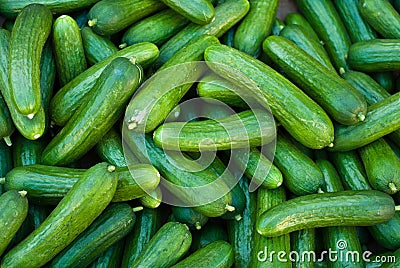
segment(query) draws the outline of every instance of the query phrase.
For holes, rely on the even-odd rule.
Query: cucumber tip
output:
[[[97,21],[95,20],[97,19],[92,19],[94,20],[89,20],[88,22],[88,26],[91,27],[95,26]]]
[[[361,122],[365,120],[366,118],[366,117],[363,113],[359,112],[361,113],[357,114],[357,117]]]
[[[120,49],[123,49],[127,47],[127,43],[123,43],[118,46]]]
[[[142,211],[144,208],[141,206],[139,206],[134,208],[131,210],[134,212]]]
[[[35,134],[33,137],[35,140],[41,137],[41,134]]]
[[[4,184],[5,182],[5,177],[1,177],[0,180],[0,184]]]
[[[234,217],[236,221],[240,221],[242,218],[243,217],[239,214]]]
[[[23,197],[25,197],[27,195],[27,191],[23,190],[22,191],[18,191],[19,194]]]
[[[113,172],[117,169],[116,168],[114,165],[109,165],[107,168],[107,171],[109,172]]]
[[[200,222],[196,222],[195,225],[196,230],[201,230],[202,226],[201,226]]]
[[[27,115],[28,119],[32,120],[34,118],[35,114],[33,113]]]
[[[10,138],[10,136],[6,137],[3,138],[7,146],[12,146],[12,142]]]
[[[236,208],[230,205],[228,203],[225,207],[226,210],[230,212],[233,212],[235,209]]]

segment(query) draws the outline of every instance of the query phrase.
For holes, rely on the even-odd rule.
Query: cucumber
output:
[[[349,125],[353,125],[365,119],[365,115],[367,111],[367,104],[363,96],[346,81],[332,72],[327,71],[325,67],[312,57],[298,47],[292,42],[282,37],[276,36],[269,36],[263,43],[263,50],[285,73],[288,77],[298,85],[312,98],[334,119],[342,124]],[[304,64],[302,68],[299,68],[299,63]]]
[[[160,187],[156,187],[155,189],[150,192],[147,193],[143,196],[139,198],[140,203],[145,207],[148,208],[155,209],[159,207],[161,205],[162,201],[162,189],[161,191]]]
[[[3,28],[9,31],[10,32],[11,32],[13,27],[14,27],[15,20],[13,19],[7,19],[3,22],[2,27]]]
[[[71,17],[67,15],[62,15],[55,20],[52,33],[55,56],[58,73],[58,77],[60,82],[60,86],[64,86],[74,78],[87,69],[87,66],[81,34],[80,30],[75,20]]]
[[[95,32],[101,35],[112,35],[122,30],[137,21],[153,13],[165,8],[165,5],[161,1],[153,0],[101,0],[90,9],[88,16],[89,19],[88,24]]]
[[[212,100],[204,99],[204,103],[201,107],[201,111],[202,117],[206,118],[207,119],[213,119],[218,120],[234,114],[234,112],[232,108],[217,102],[218,103],[214,103]]]
[[[124,239],[121,239],[108,248],[108,249],[101,254],[99,256],[96,260],[91,263],[88,267],[93,268],[105,268],[120,267],[121,262],[122,258],[122,254],[124,249],[124,245],[125,243]]]
[[[386,91],[390,93],[394,93],[395,89],[395,80],[393,75],[392,72],[375,72],[377,73],[373,73],[372,76],[376,82],[378,82]]]
[[[148,267],[152,267],[156,268],[169,267],[178,261],[189,249],[192,239],[192,237],[187,226],[176,222],[169,222],[165,224],[158,230],[135,260],[130,266],[131,268]]]
[[[9,110],[0,92],[0,138],[3,138],[5,142],[6,142],[8,146],[11,146],[12,144],[10,137],[13,133],[15,129]]]
[[[216,121],[212,119],[195,122],[177,122],[165,123],[155,130],[153,137],[154,141],[158,146],[167,150],[198,151],[203,151],[224,150],[260,146],[271,142],[275,137],[275,124],[273,119],[268,112],[260,110],[248,110],[220,119]]]
[[[28,140],[21,135],[17,135],[13,147],[13,167],[17,167],[35,164],[40,164],[42,152],[46,146],[47,140],[42,138],[34,141]]]
[[[234,46],[234,37],[237,27],[237,23],[236,25],[232,27],[224,34],[220,37],[220,40],[222,44],[232,47]]]
[[[281,36],[293,42],[300,48],[334,73],[336,73],[336,71],[332,64],[326,51],[322,44],[311,35],[306,29],[299,25],[292,24],[287,26],[281,31],[280,36]]]
[[[2,186],[5,182],[3,179],[8,172],[12,169],[13,160],[12,159],[12,152],[10,147],[6,145],[4,141],[0,140],[0,160],[1,158],[0,165],[0,195],[3,191],[3,186]]]
[[[250,9],[243,20],[239,25],[235,33],[234,42],[234,46],[235,48],[252,56],[257,57],[261,51],[262,43],[265,38],[270,35],[272,28],[273,23],[277,13],[279,1],[277,0],[250,0]]]
[[[193,252],[205,247],[206,246],[216,241],[228,241],[228,236],[226,230],[226,226],[222,223],[224,222],[217,222],[209,221],[202,229],[198,231],[193,233],[192,239],[191,250]],[[239,221],[234,221],[237,222]]]
[[[95,220],[105,208],[111,200],[117,185],[117,178],[116,173],[111,171],[116,168],[105,163],[101,163],[94,166],[85,172],[82,177],[73,187],[37,230],[33,232],[24,240],[6,254],[2,259],[1,266],[6,267],[38,267],[44,265],[61,251],[69,244]]]
[[[160,46],[180,31],[184,27],[190,22],[184,17],[178,14],[174,11],[170,9],[167,9],[139,21],[128,28],[124,33],[121,46],[124,45],[131,45],[142,42],[149,42],[153,43],[158,46]]]
[[[278,236],[306,228],[337,226],[370,226],[386,222],[394,216],[395,212],[394,201],[388,194],[374,190],[366,190],[362,191],[344,191],[333,193],[324,193],[312,194],[295,198],[280,204],[263,213],[257,221],[256,229],[262,235],[268,237],[274,237]]]
[[[292,25],[298,25],[305,29],[312,39],[319,42],[321,40],[320,39],[315,31],[308,21],[299,13],[290,13],[286,15],[285,20],[284,20],[287,26]]]
[[[199,25],[191,23],[184,28],[160,47],[160,54],[153,66],[157,68],[161,66],[169,60],[175,54],[191,40],[201,35],[206,34],[215,36],[219,38],[246,15],[249,9],[249,2],[246,0],[234,0],[232,1],[228,1],[219,5],[215,9],[215,20],[206,25]]]
[[[208,219],[209,218],[193,209],[194,208],[188,207],[182,207],[172,206],[172,214],[174,215],[174,219],[178,222],[185,224],[190,228],[195,230],[199,230],[207,223]]]
[[[394,71],[400,69],[400,58],[399,54],[400,48],[400,40],[396,39],[373,39],[375,40],[361,41],[356,43],[352,45],[349,50],[348,61],[349,65],[355,70],[366,72]]]
[[[228,211],[220,217],[223,219],[228,220],[234,220],[239,221],[243,218],[242,214],[245,208],[246,203],[245,205],[246,199],[245,194],[238,184],[236,184],[231,190],[230,192],[232,196],[232,206],[235,207],[235,211]]]
[[[89,64],[93,65],[105,59],[118,51],[118,49],[108,38],[98,35],[92,31],[91,27],[85,27],[81,29],[82,42],[85,56]]]
[[[136,219],[133,209],[128,204],[122,203],[120,204],[114,204],[105,209],[103,213],[83,232],[70,244],[53,259],[49,266],[50,267],[85,267],[95,260],[97,256],[109,248],[113,244],[122,238],[132,230]]]
[[[391,4],[386,0],[360,0],[359,3],[359,10],[363,18],[378,32],[386,38],[400,39],[400,30],[398,26],[400,23],[400,16]]]
[[[161,0],[164,4],[181,15],[188,19],[192,22],[198,24],[203,25],[211,23],[213,20],[215,15],[215,11],[213,6],[209,0],[199,0],[194,2],[190,1],[168,0]]]
[[[88,20],[88,14],[89,10],[87,9],[82,10],[77,12],[74,12],[72,17],[73,17],[75,21],[76,21],[79,28],[82,29],[85,27],[86,27]]]
[[[112,126],[122,114],[125,106],[141,82],[143,75],[143,70],[139,66],[127,59],[120,57],[112,61],[105,69],[93,89],[93,94],[88,95],[84,106],[81,106],[67,124],[46,147],[43,152],[42,159],[43,164],[54,165],[65,165],[77,160],[90,150]]]
[[[360,155],[364,165],[367,175],[369,181],[372,187],[377,190],[385,192],[389,194],[395,194],[399,190],[400,184],[400,163],[396,155],[388,144],[381,138],[359,149]]]
[[[275,18],[275,19],[272,26],[271,33],[272,35],[276,35],[276,36],[280,34],[280,33],[284,28],[286,26],[283,21],[278,18]]]
[[[28,211],[28,201],[26,197],[26,191],[9,191],[0,195],[0,210],[2,211],[0,219],[0,224],[2,231],[0,237],[0,255],[2,255],[8,245],[24,221],[27,215]]]
[[[9,82],[11,97],[17,109],[22,115],[27,116],[32,119],[39,110],[41,106],[40,79],[40,59],[44,45],[51,31],[52,21],[52,16],[51,12],[46,6],[38,4],[31,4],[22,9],[17,18],[11,34],[9,53]],[[25,38],[30,35],[29,39]]]
[[[189,267],[198,268],[207,267],[224,268],[231,267],[234,262],[234,254],[232,246],[228,243],[224,241],[216,241],[200,249],[178,263],[170,267],[178,268],[182,268]]]
[[[104,135],[100,141],[96,144],[95,149],[97,153],[102,160],[118,167],[122,167],[127,166],[123,149],[122,144],[122,138],[120,134],[116,130],[112,128]]]
[[[299,255],[295,257],[295,261],[292,266],[294,268],[311,268],[315,267],[314,261],[311,256],[313,255],[307,255],[308,253],[313,252],[315,253],[316,249],[315,242],[316,238],[315,229],[305,229],[297,231],[291,233],[290,236],[291,250],[298,253]]]
[[[137,63],[145,68],[157,58],[159,52],[156,46],[150,43],[140,43],[126,48],[116,53],[104,60],[92,66],[59,90],[52,99],[50,109],[51,118],[54,123],[58,125],[65,125],[68,121],[76,112],[83,102],[84,97],[88,95],[93,88],[100,75],[109,64],[115,59],[119,57],[131,58],[136,56]]]
[[[333,128],[332,123],[324,111],[313,101],[299,89],[278,73],[263,63],[241,52],[226,46],[221,45],[209,47],[205,53],[205,58],[207,62],[211,62],[210,68],[218,74],[232,82],[242,84],[247,81],[246,87],[242,88],[252,92],[253,96],[265,107],[269,107],[274,115],[290,134],[303,144],[313,149],[322,148],[331,144],[333,140]],[[258,85],[257,89],[253,87],[248,89],[248,78],[252,79]],[[218,69],[214,63],[223,64],[233,68],[226,71],[218,65]],[[233,69],[240,70],[240,73],[231,74]],[[243,75],[247,76],[245,81],[243,81]],[[290,98],[285,96],[291,96]]]
[[[46,127],[47,128],[50,122],[49,113],[50,102],[53,96],[54,87],[56,75],[56,67],[55,58],[53,52],[52,44],[49,39],[45,45],[42,52],[41,61],[41,69],[40,67],[41,77],[40,84],[41,90],[42,104],[44,112]]]

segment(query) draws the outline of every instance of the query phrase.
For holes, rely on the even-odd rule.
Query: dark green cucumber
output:
[[[53,49],[53,45],[49,39],[45,45],[42,52],[41,61],[41,69],[40,67],[41,78],[40,82],[41,90],[42,104],[44,112],[46,127],[47,128],[50,122],[49,114],[50,102],[53,96],[54,87],[56,75],[56,66],[54,53]]]
[[[275,19],[272,25],[271,34],[274,35],[279,35],[280,33],[284,28],[286,26],[283,21],[278,18],[275,18]]]
[[[140,43],[124,49],[116,53],[104,60],[94,65],[81,74],[59,90],[52,100],[50,110],[51,118],[54,123],[58,125],[65,125],[68,121],[76,112],[83,102],[84,97],[88,95],[93,88],[100,75],[109,64],[115,59],[119,57],[131,58],[136,57],[136,62],[145,68],[157,58],[159,52],[157,47],[153,44],[149,43]]]
[[[220,37],[220,40],[222,44],[232,47],[234,46],[234,37],[237,27],[237,23],[236,25],[232,27],[224,34]]]
[[[0,224],[2,231],[0,235],[0,255],[2,255],[5,250],[20,227],[24,221],[27,215],[28,211],[28,201],[26,197],[26,191],[8,191],[0,195],[0,209],[2,212],[0,218]]]
[[[64,86],[65,85],[81,73],[86,70],[87,66],[81,34],[80,30],[75,20],[71,17],[67,15],[62,15],[56,19],[53,25],[53,32],[52,30],[54,50],[60,86]]]
[[[187,225],[188,227],[192,229],[199,230],[207,223],[208,219],[208,217],[196,211],[192,208],[188,207],[181,207],[173,206],[172,208],[172,212],[176,221]]]
[[[336,73],[336,71],[332,64],[326,51],[322,44],[317,40],[314,39],[306,29],[299,25],[293,24],[287,26],[281,31],[280,36],[281,36],[293,42],[300,48],[304,51],[326,67],[332,72]]]
[[[101,138],[107,132],[123,113],[125,106],[142,81],[143,75],[143,71],[140,66],[125,58],[120,57],[112,61],[105,69],[94,86],[93,93],[88,95],[84,105],[80,107],[71,119],[66,125],[47,146],[43,152],[42,161],[44,164],[55,165],[65,165],[77,160],[94,147]]]
[[[397,26],[400,25],[400,16],[398,12],[394,8],[387,0],[360,0],[359,3],[359,10],[363,18],[378,32],[386,38],[400,39],[400,28]]]
[[[161,0],[164,4],[173,10],[180,14],[194,23],[202,25],[208,24],[213,21],[215,15],[215,11],[213,6],[209,0],[188,1],[170,0]]]
[[[208,151],[233,149],[260,146],[271,142],[275,137],[275,125],[274,120],[268,112],[260,110],[248,110],[220,119],[216,121],[211,119],[197,122],[177,122],[165,123],[155,130],[153,137],[156,144],[162,148],[169,150],[196,151]]]
[[[15,20],[13,19],[7,19],[3,22],[2,27],[3,28],[9,31],[10,32],[11,32],[13,27],[14,27]]]
[[[138,256],[139,256],[143,249],[148,243],[153,236],[160,227],[161,225],[161,213],[160,209],[152,209],[144,208],[143,210],[137,213],[136,221],[134,229],[127,235],[124,250],[121,267],[126,268],[131,267],[131,265]]]
[[[222,223],[224,222],[216,222],[210,221],[200,230],[196,232],[194,232],[192,238],[191,251],[193,252],[210,244],[216,241],[228,241],[228,236],[226,230],[226,226]]]
[[[359,152],[365,168],[367,176],[372,188],[385,192],[389,194],[394,194],[399,191],[400,185],[400,163],[396,155],[388,144],[381,138],[359,149]]]
[[[261,51],[262,43],[265,38],[270,35],[273,23],[277,13],[279,1],[277,0],[250,0],[250,9],[236,30],[234,40],[234,46],[235,48],[252,56],[257,57]]]
[[[49,267],[86,267],[99,255],[131,231],[135,223],[136,218],[133,210],[127,203],[122,203],[120,204],[114,204],[105,209],[103,213],[83,232],[70,244],[53,259]]]
[[[150,192],[148,192],[143,196],[139,198],[140,203],[145,207],[148,208],[155,209],[159,207],[161,205],[162,201],[162,191],[160,187],[156,187],[155,189]]]
[[[149,42],[153,43],[158,46],[160,46],[177,33],[190,22],[187,19],[170,9],[166,9],[156,14],[144,19],[139,21],[128,28],[125,32],[122,38],[122,45],[131,45],[142,42]]]
[[[123,149],[122,144],[122,138],[120,134],[116,130],[112,128],[104,135],[100,141],[96,144],[95,149],[97,153],[102,160],[118,167],[122,167],[127,166]]]
[[[322,148],[331,144],[333,140],[333,127],[331,121],[323,110],[312,100],[288,80],[263,63],[246,54],[226,46],[221,45],[209,47],[205,53],[205,58],[207,62],[211,62],[210,67],[215,72],[223,77],[240,85],[247,81],[247,85],[243,86],[242,91],[246,90],[251,92],[253,97],[264,107],[269,107],[274,115],[292,136],[306,146],[315,149]],[[258,86],[257,88],[248,86],[249,78],[255,82]],[[220,68],[220,65],[213,65],[216,63],[225,65],[231,69]],[[241,70],[233,73],[232,70]],[[246,75],[246,79],[242,78]]]
[[[311,256],[313,255],[307,255],[308,253],[316,251],[316,247],[315,242],[316,238],[315,229],[305,229],[297,231],[291,233],[290,236],[291,250],[298,253],[300,257],[296,257],[292,267],[295,268],[311,268],[315,267],[314,261]]]
[[[361,121],[364,121],[367,110],[367,104],[363,96],[346,81],[338,76],[334,73],[329,71],[320,63],[301,49],[297,47],[294,43],[282,37],[276,36],[269,36],[263,43],[263,50],[273,61],[278,66],[284,71],[287,76],[298,85],[323,108],[335,120],[342,124],[349,125],[353,125]],[[300,69],[299,64],[305,64]]]
[[[321,40],[320,39],[317,34],[314,30],[313,28],[307,20],[307,19],[303,17],[300,13],[288,13],[285,18],[285,22],[287,26],[292,25],[298,25],[305,29],[312,39],[319,42]]]
[[[311,25],[320,38],[324,43],[327,51],[338,73],[341,69],[347,70],[349,69],[346,61],[348,50],[350,46],[350,38],[332,2],[328,0],[324,0],[316,2],[311,0],[296,0],[297,6]]]
[[[108,248],[108,249],[101,254],[99,256],[96,260],[91,263],[88,267],[93,268],[105,268],[120,267],[121,264],[124,247],[125,242],[124,239],[121,239]]]
[[[277,138],[275,155],[274,156],[274,163],[282,173],[284,178],[283,180],[284,184],[290,191],[296,195],[305,195],[318,192],[323,187],[323,175],[318,167],[314,162],[314,161],[304,154],[289,140],[287,136],[280,133]]]
[[[84,9],[84,10],[79,11],[72,14],[75,21],[76,21],[79,28],[82,29],[87,26],[88,18],[88,14],[89,10],[88,9]]]
[[[85,27],[81,29],[82,42],[85,56],[89,64],[93,65],[105,59],[114,53],[118,52],[118,48],[107,38],[103,36],[98,35],[92,31],[92,29],[88,27]]]
[[[38,229],[33,232],[24,240],[6,254],[2,259],[1,266],[6,267],[25,267],[29,266],[34,267],[42,266],[53,258],[69,244],[97,218],[110,202],[117,186],[117,174],[112,171],[116,168],[105,163],[100,163],[87,170],[80,180],[78,181]]]
[[[239,221],[243,218],[242,214],[245,207],[245,205],[246,199],[245,194],[238,184],[236,184],[231,190],[230,192],[232,196],[232,206],[236,208],[235,209],[234,211],[228,211],[220,217],[223,219],[228,220],[234,220]]]
[[[4,176],[12,169],[12,152],[10,147],[6,145],[4,141],[0,140],[0,160],[1,158],[0,165],[0,195],[3,191],[3,185],[5,182]]]
[[[192,267],[195,268],[211,267],[220,268],[226,268],[231,267],[234,262],[234,254],[232,246],[228,243],[224,241],[215,241],[191,254],[186,258],[171,267],[178,268]]]
[[[135,260],[130,266],[131,268],[148,267],[157,267],[161,268],[165,267],[169,267],[177,262],[189,249],[192,239],[191,233],[186,225],[175,222],[169,222],[165,224],[158,230]]]
[[[11,146],[12,144],[10,137],[14,131],[15,129],[9,110],[0,92],[0,138],[3,138],[7,145]]]
[[[166,42],[160,49],[160,54],[154,65],[157,68],[161,66],[165,63],[176,53],[191,40],[201,35],[206,34],[215,36],[219,38],[234,25],[242,19],[249,10],[249,2],[246,0],[235,0],[231,1],[228,1],[219,5],[215,9],[215,20],[206,25],[199,25],[191,23]]]
[[[400,69],[400,40],[396,39],[375,39],[373,40],[361,41],[354,44],[349,48],[348,63],[352,69],[367,72],[394,71]]]
[[[10,40],[9,57],[9,82],[11,97],[16,107],[21,114],[32,119],[39,110],[42,104],[41,100],[40,85],[40,59],[44,45],[51,31],[52,19],[51,11],[43,5],[37,4],[32,4],[27,6],[19,13],[12,31]]]
[[[269,237],[276,237],[290,232],[307,228],[338,226],[370,226],[386,222],[394,216],[395,212],[394,201],[389,195],[375,190],[363,191],[344,191],[332,193],[324,193],[312,194],[295,198],[280,204],[270,209],[261,215],[257,222],[256,228],[261,235]]]
[[[153,13],[165,8],[165,5],[161,1],[153,0],[101,0],[90,9],[88,16],[89,19],[88,24],[95,32],[101,35],[110,35],[118,32],[137,21]]]
[[[35,164],[40,164],[42,152],[46,146],[47,140],[43,138],[34,141],[28,140],[21,135],[17,135],[14,142],[13,147],[13,167],[17,167]]]
[[[394,77],[392,72],[388,71],[390,72],[377,72],[372,74],[373,79],[384,88],[387,92],[392,93],[394,93],[395,89],[395,77]]]
[[[155,129],[161,123],[165,120],[168,115],[190,88],[193,83],[205,72],[206,66],[194,62],[203,60],[203,55],[206,48],[212,45],[219,44],[217,37],[206,35],[202,35],[192,40],[183,47],[167,62],[159,69],[157,74],[145,84],[128,105],[125,118],[131,130],[138,132],[149,132]],[[187,63],[184,68],[178,65]],[[179,76],[170,74],[179,72]],[[152,96],[158,96],[156,99]],[[165,70],[163,73],[161,70]]]

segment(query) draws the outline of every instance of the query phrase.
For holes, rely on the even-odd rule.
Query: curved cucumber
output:
[[[118,167],[122,167],[127,166],[123,149],[122,144],[122,137],[117,131],[112,128],[104,135],[100,141],[96,144],[95,149],[97,153],[102,160]]]
[[[101,254],[99,256],[96,260],[91,263],[88,267],[93,268],[105,268],[120,267],[120,265],[122,258],[123,251],[125,243],[124,239],[121,239],[108,248],[108,249]]]
[[[188,1],[170,0],[161,0],[162,2],[173,10],[185,17],[194,23],[198,24],[203,25],[210,23],[214,19],[215,13],[213,6],[209,0]]]
[[[98,35],[89,27],[85,27],[81,30],[82,42],[85,55],[89,64],[93,65],[105,59],[113,54],[118,52],[118,48],[107,38],[103,36]]]
[[[161,205],[162,201],[162,191],[160,187],[156,187],[155,189],[141,197],[139,199],[140,202],[144,207],[154,209],[158,208]]]
[[[317,34],[314,30],[313,28],[304,16],[303,16],[299,13],[288,13],[285,18],[285,22],[287,26],[292,25],[297,25],[301,27],[306,30],[306,31],[310,36],[310,37],[316,41],[320,42],[320,39]]]
[[[187,225],[188,227],[192,229],[199,230],[207,223],[208,219],[208,217],[196,211],[192,208],[188,207],[178,207],[174,206],[170,209],[172,209],[172,213],[176,221]]]

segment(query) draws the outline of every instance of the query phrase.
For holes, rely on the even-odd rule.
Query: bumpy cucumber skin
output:
[[[213,242],[220,240],[224,241],[228,241],[228,236],[226,230],[226,226],[224,225],[220,222],[217,222],[209,221],[203,228],[197,232],[194,232],[193,235],[191,247],[191,251],[193,252],[199,249],[204,247]]]
[[[290,236],[291,250],[297,252],[301,257],[293,263],[293,268],[314,268],[315,266],[314,261],[308,261],[305,257],[302,260],[302,256],[306,256],[303,252],[316,252],[315,238],[316,239],[315,229],[304,229],[297,231],[291,233]]]
[[[99,256],[96,260],[91,263],[88,267],[93,268],[105,268],[120,267],[121,261],[125,243],[124,239],[121,239],[121,240],[115,243],[100,255]]]
[[[173,208],[172,206],[172,212],[176,221],[185,224],[190,228],[195,230],[197,229],[198,230],[207,223],[208,219],[209,218],[189,207],[178,207],[174,206]]]
[[[100,158],[104,161],[114,165],[118,167],[122,167],[127,166],[123,150],[122,143],[122,138],[120,134],[116,130],[112,128],[107,133],[96,145],[95,149]]]
[[[4,141],[0,140],[0,160],[1,158],[0,165],[0,178],[4,178],[8,172],[12,169],[13,162],[12,157],[12,152],[10,147],[6,145]],[[0,195],[3,191],[3,184],[0,183]]]
[[[311,38],[319,42],[320,39],[315,31],[308,21],[299,13],[289,13],[285,18],[285,24],[286,22],[287,26],[292,25],[298,25],[305,29],[308,34],[310,34]]]
[[[109,172],[110,166],[106,163],[101,163],[90,168],[74,186],[38,229],[33,232],[22,242],[8,252],[3,258],[1,264],[2,267],[38,267],[44,265],[62,250],[70,243],[95,220],[110,202],[117,186],[117,177],[115,172]]]
[[[154,209],[158,208],[161,205],[162,201],[162,191],[160,187],[156,187],[155,189],[149,192],[148,192],[143,196],[139,198],[139,200],[143,207]]]
[[[91,27],[84,27],[81,31],[82,38],[82,42],[85,55],[89,64],[93,65],[105,59],[115,53],[118,52],[118,48],[107,38],[103,36],[98,35],[92,31]]]
[[[380,85],[388,92],[390,93],[394,93],[395,89],[395,77],[394,77],[392,72],[388,71],[390,72],[376,72],[372,74],[373,79]]]
[[[35,164],[40,164],[42,151],[46,147],[47,141],[46,139],[41,139],[33,141],[27,139],[20,135],[18,135],[15,139],[13,146],[13,164],[14,168],[17,167]]]
[[[5,102],[3,97],[0,92],[0,138],[4,138],[9,139],[15,129],[13,122],[11,118],[10,112]]]
[[[214,7],[209,0],[190,1],[168,0],[161,0],[162,2],[173,10],[174,10],[194,23],[198,24],[203,25],[210,23],[214,19],[215,13]]]

